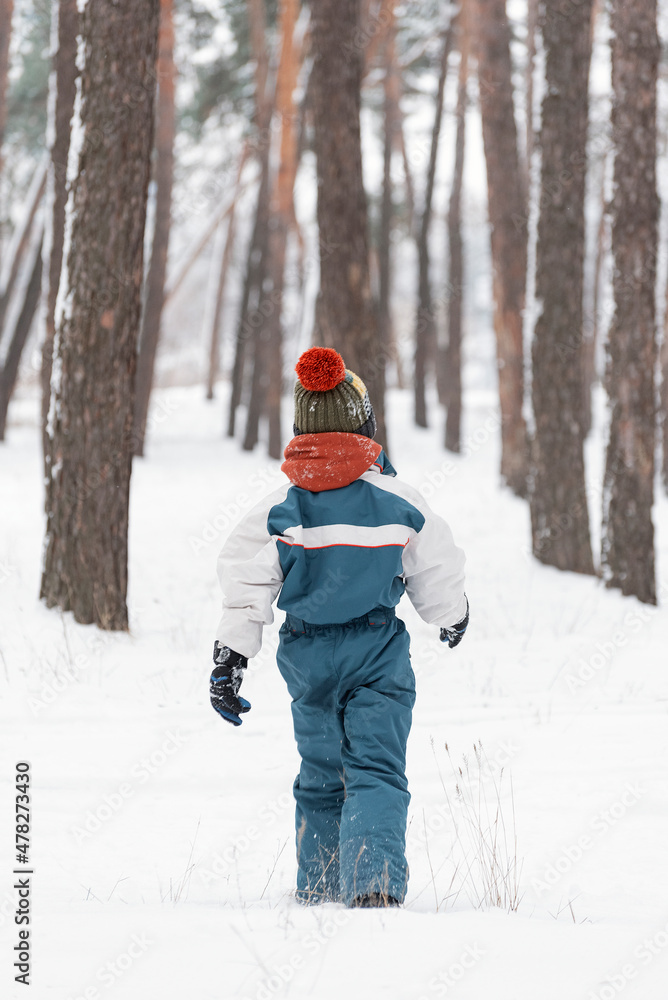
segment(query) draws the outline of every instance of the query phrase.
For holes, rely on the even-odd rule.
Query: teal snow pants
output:
[[[295,736],[303,763],[294,784],[298,872],[297,895],[303,902],[341,901],[350,906],[356,896],[377,891],[404,900],[408,878],[405,841],[409,796],[405,771],[406,748],[415,697],[415,680],[409,657],[409,635],[394,610],[382,607],[344,624],[314,625],[288,615],[281,629],[277,661],[291,696]]]

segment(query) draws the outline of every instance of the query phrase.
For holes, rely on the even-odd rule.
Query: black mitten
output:
[[[469,605],[467,597],[466,600],[466,612],[464,617],[460,622],[449,628],[440,628],[440,640],[443,642],[448,642],[449,647],[453,648],[458,645],[461,641],[468,625],[469,621]]]
[[[238,697],[238,692],[243,678],[243,673],[247,665],[247,658],[226,646],[222,646],[216,639],[214,646],[213,657],[215,665],[210,681],[210,697],[213,708],[227,721],[236,726],[241,725],[242,721],[240,714],[250,711],[251,705],[247,700]]]

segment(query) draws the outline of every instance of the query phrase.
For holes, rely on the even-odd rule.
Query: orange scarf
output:
[[[325,432],[299,435],[291,440],[284,451],[285,461],[281,468],[294,485],[313,492],[335,489],[349,485],[358,478],[374,463],[381,451],[381,445],[366,436],[344,432]]]

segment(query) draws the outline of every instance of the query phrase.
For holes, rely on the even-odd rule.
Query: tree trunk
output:
[[[457,123],[454,170],[447,221],[449,253],[448,288],[448,342],[445,357],[446,422],[445,433],[445,448],[459,454],[461,445],[461,418],[462,402],[461,367],[462,312],[464,281],[464,266],[461,221],[461,201],[465,152],[468,71],[469,27],[463,0],[460,17],[459,34],[460,59],[457,106]]]
[[[256,288],[257,296],[257,304],[251,313],[251,328],[252,366],[245,427],[242,445],[243,450],[251,451],[258,442],[260,419],[266,407],[266,381],[272,376],[268,356],[268,346],[266,322],[262,308],[265,304],[262,294],[268,268],[269,246],[269,232],[265,231],[260,259],[260,265],[262,280]]]
[[[316,305],[315,337],[319,344],[340,350],[347,366],[358,374],[367,385],[378,422],[378,440],[386,446],[384,401],[385,383],[385,358],[379,336],[377,317],[372,299],[370,285],[366,197],[363,184],[360,136],[360,91],[363,54],[354,42],[359,26],[360,0],[319,0],[311,8],[311,27],[314,62],[312,71],[315,151],[317,160],[318,194],[317,211],[320,245],[320,288]]]
[[[208,401],[214,399],[214,386],[219,374],[220,362],[220,327],[222,315],[226,282],[236,235],[236,206],[239,194],[242,172],[247,159],[248,151],[248,144],[246,143],[240,156],[233,197],[229,214],[226,234],[217,276],[215,298],[210,317],[210,324],[208,332],[209,350],[209,360],[206,397]]]
[[[429,273],[430,258],[429,253],[429,232],[431,219],[433,191],[443,108],[443,98],[453,34],[453,24],[451,23],[444,37],[441,57],[433,126],[422,216],[417,242],[419,271],[418,286],[418,307],[415,332],[414,381],[415,405],[415,423],[421,427],[427,427],[426,388],[426,373],[429,356],[433,353],[436,340],[436,331]]]
[[[253,228],[247,254],[246,270],[240,306],[231,383],[227,434],[234,438],[236,427],[236,413],[241,402],[248,344],[252,344],[256,327],[262,323],[263,318],[259,308],[263,282],[266,268],[269,214],[269,153],[266,143],[264,148],[260,150],[260,166],[261,170]]]
[[[269,334],[269,359],[272,375],[267,385],[267,412],[269,424],[269,456],[278,460],[282,454],[281,412],[283,362],[282,351],[282,315],[286,249],[291,223],[295,213],[293,195],[299,160],[297,125],[298,117],[293,97],[301,64],[301,45],[294,38],[295,28],[299,14],[299,0],[282,0],[280,10],[280,29],[282,44],[276,87],[276,108],[281,124],[281,139],[278,175],[275,182],[273,216],[273,227],[270,232],[269,245],[273,311],[268,318]]]
[[[165,286],[163,305],[163,311],[167,304],[178,292],[196,262],[221,224],[232,214],[236,206],[236,199],[246,187],[245,181],[229,203],[213,217],[198,240],[185,252],[183,263],[175,269],[175,277]]]
[[[0,374],[0,441],[4,441],[8,406],[17,378],[21,355],[29,334],[40,297],[40,290],[42,275],[42,235],[35,249],[29,278],[24,297],[24,301],[13,332]]]
[[[663,339],[660,356],[660,410],[662,434],[662,469],[664,489],[668,494],[668,287],[667,285],[663,329]]]
[[[404,132],[401,104],[401,73],[396,50],[396,21],[395,0],[391,0],[393,20],[388,26],[386,50],[386,69],[384,84],[386,142],[389,129],[393,147],[384,149],[384,179],[382,219],[381,243],[388,246],[387,261],[380,255],[380,269],[379,311],[381,326],[381,336],[396,367],[396,383],[398,388],[405,389],[407,381],[402,357],[396,340],[396,330],[392,321],[390,304],[391,266],[391,241],[392,223],[395,211],[392,201],[391,172],[391,152],[396,149],[402,159],[405,185],[404,192],[408,233],[416,239],[414,186],[412,172],[408,158]],[[386,328],[383,333],[383,315],[385,309],[387,314]],[[387,305],[383,305],[386,297]]]
[[[43,454],[46,459],[47,447],[46,424],[49,410],[53,344],[55,333],[55,311],[62,266],[67,188],[67,166],[70,143],[70,129],[74,108],[77,72],[76,63],[77,39],[79,32],[79,16],[77,0],[59,0],[53,7],[54,28],[53,35],[57,42],[57,49],[52,55],[52,73],[49,99],[51,118],[49,131],[52,138],[47,186],[47,203],[44,258],[47,263],[45,270],[45,330],[42,351],[41,385],[42,397],[42,432]]]
[[[255,142],[255,153],[260,165],[260,182],[253,231],[248,253],[247,267],[238,326],[230,399],[228,435],[234,437],[236,411],[242,399],[245,370],[249,359],[252,363],[252,370],[247,419],[243,444],[244,449],[252,449],[257,442],[260,417],[264,402],[260,390],[264,365],[262,332],[264,324],[262,308],[266,305],[263,295],[268,259],[268,229],[271,191],[269,169],[271,134],[272,99],[268,92],[269,56],[266,40],[266,21],[264,0],[246,0],[254,64],[255,92],[255,124],[257,131]]]
[[[145,219],[152,142],[159,1],[149,0],[138,7],[134,0],[90,0],[82,14],[81,100],[72,130],[79,143],[77,176],[73,180],[67,206],[66,232],[70,234],[56,321],[47,462],[47,524],[41,594],[48,606],[72,611],[76,620],[109,629],[127,629],[127,544],[129,491],[133,446],[134,381],[140,313]]]
[[[415,219],[415,193],[413,177],[406,146],[402,112],[399,103],[399,93],[397,93],[396,110],[397,127],[396,132],[396,139],[401,155],[404,172],[405,186],[406,208],[408,219],[408,226],[410,234],[414,236],[416,232]],[[396,81],[400,80],[398,68],[395,74]]]
[[[657,32],[657,0],[638,0],[631,6],[623,0],[613,0],[611,15],[613,99],[612,124],[615,151],[612,241],[614,265],[613,287],[615,311],[609,335],[606,382],[611,408],[611,421],[604,482],[604,525],[602,547],[603,574],[607,584],[652,605],[656,603],[654,532],[652,520],[655,438],[655,370],[656,364],[655,295],[659,205],[656,184],[657,133],[656,129],[657,75],[660,50]]]
[[[0,339],[4,331],[4,324],[7,312],[16,284],[17,279],[27,250],[30,244],[30,237],[35,216],[42,200],[46,186],[47,172],[47,166],[45,162],[36,169],[27,197],[27,205],[25,213],[19,225],[13,235],[8,251],[6,265],[3,271],[2,287],[0,291]]]
[[[398,80],[396,69],[396,28],[394,12],[394,0],[389,0],[388,10],[391,20],[386,29],[386,36],[384,58],[385,67],[384,80],[384,110],[383,181],[381,203],[380,228],[378,243],[379,296],[378,307],[379,336],[387,358],[397,362],[397,355],[392,328],[390,301],[391,267],[391,237],[393,218],[392,180],[391,171],[395,129],[397,124]]]
[[[259,142],[266,142],[266,138],[263,134],[263,129],[269,126],[271,107],[271,100],[268,91],[269,61],[269,52],[267,46],[265,0],[247,0],[247,8],[251,42],[251,48],[254,60],[255,100],[256,125],[260,131]]]
[[[136,373],[134,428],[135,455],[143,457],[149,405],[164,302],[165,281],[170,233],[175,129],[175,85],[173,0],[160,0],[160,22],[157,67],[158,88],[156,118],[156,151],[155,170],[156,192],[155,219],[150,262],[147,277]]]
[[[591,307],[591,328],[589,332],[585,331],[585,337],[583,347],[583,430],[586,437],[590,433],[592,425],[592,391],[596,376],[596,358],[599,335],[600,320],[599,316],[601,281],[604,259],[608,250],[607,204],[605,194],[607,156],[602,163],[599,205],[600,214],[597,228],[595,256],[592,280]]]
[[[564,570],[594,573],[584,472],[582,392],[583,268],[585,237],[584,204],[588,110],[588,81],[591,51],[590,21],[592,0],[584,0],[566,16],[549,7],[542,18],[546,66],[546,90],[542,108],[542,153],[540,211],[536,257],[536,300],[543,305],[534,330],[532,395],[535,421],[530,502],[534,556],[543,562]]]
[[[585,437],[589,435],[592,425],[592,390],[596,375],[596,356],[599,337],[599,308],[601,277],[604,259],[607,252],[607,212],[606,195],[607,152],[605,152],[601,168],[600,191],[600,212],[596,235],[591,294],[591,323],[587,322],[583,331],[583,371],[582,375],[583,409],[583,428]],[[601,12],[602,0],[593,0],[590,28],[591,42],[593,48],[597,18]],[[586,314],[589,309],[589,296],[585,289]]]
[[[294,0],[281,0],[279,31],[282,42],[276,82],[275,107],[281,127],[281,135],[278,170],[271,199],[268,245],[268,275],[271,287],[267,305],[265,321],[256,333],[256,363],[258,371],[254,373],[244,448],[253,446],[258,436],[258,423],[263,401],[269,424],[269,436],[268,449],[270,457],[278,459],[282,454],[281,415],[282,381],[282,331],[281,322],[287,241],[293,214],[293,192],[298,162],[298,148],[296,128],[297,115],[293,99],[301,58],[300,47],[295,44],[294,32],[298,14],[298,3]]]
[[[0,0],[0,175],[2,174],[3,162],[2,150],[7,116],[7,89],[9,65],[9,51],[13,11],[14,4],[13,0]]]
[[[532,159],[535,147],[535,137],[533,120],[534,104],[534,77],[536,54],[536,37],[538,25],[539,0],[527,0],[527,56],[525,96],[526,136],[526,167],[525,192],[529,190]]]
[[[361,33],[359,37],[363,42],[363,57],[362,80],[366,78],[376,62],[378,54],[386,43],[388,32],[393,21],[395,0],[379,0],[372,11],[370,0],[362,0],[360,7],[360,19]]]
[[[506,0],[476,0],[475,25],[484,149],[486,162],[493,279],[494,321],[497,349],[502,446],[501,475],[512,490],[520,496],[526,496],[527,458],[527,432],[523,412],[524,382],[523,320],[527,265],[527,215],[525,185],[519,153],[513,98],[510,29],[506,13]]]

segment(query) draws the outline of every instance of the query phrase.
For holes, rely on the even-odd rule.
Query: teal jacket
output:
[[[299,435],[286,447],[283,469],[289,480],[258,503],[233,531],[218,558],[218,572],[223,592],[223,612],[216,635],[221,643],[250,658],[261,649],[263,626],[272,622],[274,601],[281,610],[312,624],[344,623],[379,606],[395,607],[405,590],[422,619],[437,626],[451,627],[465,615],[464,552],[455,545],[449,525],[431,510],[418,491],[400,481],[379,445],[362,435],[339,433]]]

